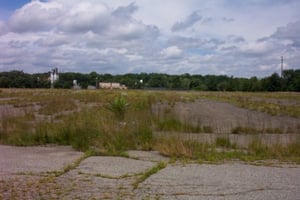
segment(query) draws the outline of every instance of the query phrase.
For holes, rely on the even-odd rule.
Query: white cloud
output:
[[[124,48],[116,49],[118,48],[106,48],[99,51],[102,55],[103,54],[106,55],[110,53],[124,54],[128,52],[128,50]]]
[[[22,69],[29,72],[44,72],[55,66],[67,71],[110,73],[145,72],[220,74],[224,73],[237,76],[264,76],[277,70],[281,54],[286,58],[285,62],[286,68],[299,68],[300,44],[299,38],[300,16],[300,1],[267,0],[259,1],[234,1],[166,0],[141,0],[133,2],[132,0],[46,0],[44,1],[33,1],[14,11],[9,18],[0,19],[0,49],[4,49],[0,54],[0,70]]]
[[[106,5],[101,3],[95,4],[92,3],[87,1],[84,1],[77,4],[74,4],[66,13],[60,24],[61,25],[61,29],[68,32],[85,32],[91,30],[91,31],[103,33],[106,29],[109,24],[110,16],[110,11]]]
[[[183,51],[176,46],[171,46],[169,47],[168,47],[162,50],[161,53],[165,58],[178,58],[182,56]]]
[[[240,52],[245,55],[251,55],[256,57],[265,56],[263,55],[267,54],[274,49],[274,47],[271,43],[265,42],[250,42],[252,43],[247,43],[241,46],[240,48]]]
[[[61,5],[55,2],[43,3],[42,3],[38,1],[32,1],[21,8],[15,11],[15,12],[9,20],[8,24],[11,30],[17,32],[26,32],[45,31],[51,29],[57,24],[60,19],[61,15],[63,14],[62,10]]]
[[[135,54],[130,54],[132,55],[126,55],[126,56],[129,60],[130,61],[138,61],[143,59],[143,56]]]

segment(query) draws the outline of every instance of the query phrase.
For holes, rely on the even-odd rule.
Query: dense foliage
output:
[[[118,82],[125,85],[131,89],[166,89],[189,90],[214,91],[300,91],[300,69],[295,70],[285,70],[282,77],[275,73],[268,77],[260,79],[256,77],[246,78],[241,78],[231,77],[224,75],[190,75],[190,74],[174,75],[153,73],[127,74],[122,75],[100,74],[93,72],[86,74],[69,72],[59,74],[59,80],[55,84],[55,88],[72,88],[73,84],[73,80],[76,80],[82,88],[86,88],[90,85],[95,86],[97,82]],[[49,73],[33,74],[28,74],[21,71],[12,71],[8,72],[0,72],[0,88],[50,88]]]

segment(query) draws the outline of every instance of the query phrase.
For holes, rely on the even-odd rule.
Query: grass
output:
[[[228,102],[234,104],[240,107],[267,113],[273,115],[281,115],[285,116],[296,117],[296,118],[300,117],[300,108],[299,104],[300,98],[298,93],[276,92],[262,92],[258,93],[244,92],[225,92],[221,93],[207,92],[202,95],[206,98],[213,99]],[[281,104],[282,100],[292,100],[297,102],[297,105],[291,105],[282,103]]]
[[[123,96],[118,96],[113,99],[113,100],[109,102],[109,106],[106,108],[109,110],[113,113],[118,120],[124,120],[126,111],[128,107],[128,103],[125,97]]]
[[[277,144],[273,146],[268,146],[264,144],[258,139],[253,140],[246,149],[242,148],[238,148],[236,144],[230,142],[229,138],[216,138],[215,144],[201,143],[189,140],[185,141],[178,137],[173,137],[168,139],[160,138],[159,140],[154,148],[154,149],[160,151],[162,155],[168,156],[174,159],[190,159],[197,160],[200,162],[206,161],[215,162],[233,160],[250,161],[270,159],[275,159],[281,161],[292,161],[300,164],[300,142],[299,140],[294,143],[287,145]],[[220,147],[224,149],[221,152],[219,149]]]
[[[161,170],[165,168],[167,165],[167,164],[163,162],[159,162],[158,164],[145,172],[136,180],[133,184],[134,189],[137,189],[140,183],[141,183],[151,176],[152,175],[157,173]]]
[[[189,123],[184,123],[179,120],[180,119],[172,118],[167,118],[159,121],[157,125],[157,130],[160,131],[166,131],[181,132],[185,132],[200,133],[205,131],[203,130],[208,130],[208,128],[205,128],[205,129],[199,126],[196,126]]]
[[[5,98],[0,103],[0,143],[23,146],[50,144],[72,145],[78,151],[93,151],[98,155],[123,155],[126,150],[158,150],[161,154],[176,158],[184,158],[211,161],[233,159],[249,160],[258,159],[268,159],[291,160],[299,162],[299,141],[287,146],[277,145],[273,147],[267,147],[257,141],[245,149],[239,150],[236,144],[232,144],[228,138],[217,138],[215,142],[211,144],[200,142],[183,140],[178,137],[158,137],[154,135],[154,131],[184,133],[211,133],[215,130],[211,127],[192,123],[188,120],[183,120],[172,111],[177,102],[193,102],[198,99],[205,98],[226,101],[238,105],[256,110],[261,106],[270,108],[274,114],[293,116],[298,116],[298,108],[288,109],[289,105],[276,103],[277,107],[271,105],[269,100],[290,100],[298,102],[300,98],[299,93],[236,93],[198,92],[150,91],[131,91],[97,90],[93,91],[83,90],[79,91],[71,90],[36,90],[14,89],[1,89],[0,98]],[[235,127],[231,132],[238,134],[247,133],[251,134],[270,133],[276,133],[281,134],[283,130],[266,128],[262,130],[248,126],[246,127]],[[166,104],[168,108],[157,113],[152,110],[157,103]],[[217,148],[233,149],[221,152]],[[14,110],[6,109],[6,105],[13,106]],[[260,109],[264,112],[269,112],[265,109]]]
[[[262,133],[277,134],[282,134],[283,132],[284,131],[279,128],[270,128],[262,129],[258,129],[254,127],[243,127],[240,126],[233,128],[231,132],[231,133],[236,134],[258,134]]]
[[[231,142],[229,138],[221,137],[217,137],[215,141],[215,145],[218,147],[222,147],[236,149],[237,147],[237,145],[236,144]]]

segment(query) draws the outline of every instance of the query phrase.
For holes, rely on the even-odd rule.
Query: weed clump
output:
[[[117,119],[121,121],[124,120],[126,111],[127,111],[129,105],[125,97],[123,96],[117,96],[119,97],[115,97],[113,101],[110,102],[107,108],[110,111],[114,114]]]
[[[231,148],[235,149],[237,145],[232,143],[229,138],[221,137],[217,137],[215,141],[216,146],[219,147]]]

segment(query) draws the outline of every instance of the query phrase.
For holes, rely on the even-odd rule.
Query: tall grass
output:
[[[127,101],[124,96],[117,96],[111,101],[107,107],[107,109],[111,111],[115,116],[118,120],[124,120],[126,111],[127,111],[129,105]]]
[[[201,124],[196,125],[190,124],[188,120],[183,121],[171,111],[178,101],[192,101],[198,98],[223,98],[225,94],[221,93],[169,92],[127,91],[124,95],[118,91],[99,91],[47,90],[2,90],[1,97],[5,98],[10,97],[2,104],[18,105],[14,108],[22,110],[22,115],[7,114],[8,110],[0,110],[0,143],[18,145],[33,145],[52,144],[71,145],[76,149],[82,151],[91,150],[98,154],[113,155],[121,155],[124,151],[133,149],[146,150],[158,150],[161,154],[176,158],[184,158],[214,161],[228,159],[239,159],[243,160],[256,159],[268,159],[293,160],[300,162],[299,157],[300,141],[287,146],[277,145],[268,148],[259,141],[254,141],[246,149],[240,150],[226,138],[219,138],[212,144],[184,140],[180,137],[158,137],[154,135],[153,131],[184,133],[193,132],[212,132],[211,127],[202,127]],[[167,104],[170,109],[161,111],[162,113],[153,112],[153,108],[158,102]],[[238,127],[237,133],[245,132],[250,129]],[[27,105],[37,105],[37,109],[27,109]],[[227,149],[220,152],[219,148]],[[224,98],[229,98],[230,94]]]

